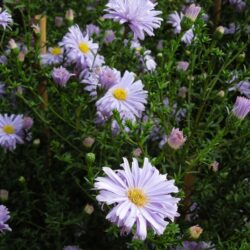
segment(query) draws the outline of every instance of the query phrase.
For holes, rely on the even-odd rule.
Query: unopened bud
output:
[[[199,238],[203,231],[203,230],[200,226],[196,225],[197,226],[193,226],[189,228],[189,233],[191,238],[196,240],[197,239]]]
[[[90,164],[94,163],[96,158],[94,153],[87,153],[86,155],[86,159],[88,163],[89,164]]]
[[[91,137],[86,137],[83,141],[83,146],[87,148],[91,148],[95,142],[95,139]]]
[[[94,211],[94,207],[90,204],[86,204],[84,208],[84,212],[88,214],[89,215],[91,215]]]
[[[33,140],[33,145],[38,146],[40,145],[40,139],[38,137],[37,139]]]
[[[224,97],[225,96],[225,92],[222,90],[220,91],[216,94],[220,97]]]
[[[66,11],[65,18],[70,24],[73,24],[74,20],[74,11],[72,9],[69,9]]]
[[[7,201],[9,196],[9,192],[7,190],[1,189],[0,192],[0,200],[3,201]]]
[[[10,39],[8,43],[8,47],[12,50],[16,49],[19,50],[17,45],[14,39]]]
[[[20,176],[18,180],[20,183],[24,184],[26,181],[24,176]]]
[[[215,172],[217,172],[219,168],[219,162],[215,161],[209,165],[209,169]]]
[[[140,157],[142,153],[142,150],[139,148],[137,148],[133,150],[133,156],[136,157]]]
[[[218,26],[215,31],[215,36],[217,39],[221,39],[223,37],[225,30],[226,29],[222,26]]]

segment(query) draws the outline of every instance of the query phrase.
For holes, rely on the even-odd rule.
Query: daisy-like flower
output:
[[[0,205],[0,232],[3,233],[5,231],[12,231],[8,224],[5,223],[10,219],[10,217],[9,212],[7,208],[3,205]]]
[[[248,81],[241,81],[234,86],[228,89],[230,90],[228,91],[237,90],[242,94],[243,94],[248,98],[250,98],[250,82]]]
[[[153,166],[146,157],[142,168],[140,168],[136,159],[133,159],[132,170],[127,159],[123,158],[124,163],[122,165],[123,169],[114,171],[108,167],[104,167],[103,170],[107,176],[105,177],[99,177],[96,179],[95,188],[100,191],[99,195],[96,197],[99,202],[114,206],[108,214],[106,218],[113,223],[117,224],[121,229],[123,233],[130,233],[134,224],[136,227],[134,238],[145,240],[147,236],[147,227],[151,228],[156,234],[161,235],[164,231],[169,222],[165,221],[166,218],[172,221],[179,215],[177,211],[177,203],[181,200],[170,195],[173,193],[177,193],[178,189],[174,184],[174,180],[167,180],[166,175],[161,175],[157,169]]]
[[[84,65],[87,63],[88,67],[92,67],[98,48],[98,44],[94,43],[93,43],[91,39],[89,39],[89,35],[87,34],[84,36],[78,25],[75,25],[69,28],[69,32],[65,35],[63,39],[59,44],[59,45],[64,47],[67,53],[68,63],[74,63],[79,62]]]
[[[13,114],[9,116],[7,114],[1,115],[0,113],[0,145],[4,148],[8,150],[13,150],[16,148],[16,144],[22,144],[23,142],[22,134],[23,124],[23,116],[21,115],[15,115]]]
[[[0,6],[0,26],[1,26],[5,29],[10,26],[13,22],[12,16],[9,14],[7,10],[2,10]]]
[[[63,59],[64,49],[58,46],[56,47],[51,47],[48,49],[48,53],[41,55],[41,64],[46,65],[57,65],[62,63],[63,61]]]
[[[240,96],[238,96],[235,103],[232,111],[235,116],[240,119],[244,119],[250,111],[250,99]]]
[[[140,117],[145,108],[144,104],[146,104],[147,100],[147,91],[143,90],[143,85],[140,79],[134,82],[135,78],[134,73],[126,71],[124,75],[118,83],[109,89],[105,95],[96,103],[97,108],[100,112],[105,111],[105,113],[112,113],[113,110],[117,110],[119,112],[129,112],[136,117]]]
[[[121,24],[127,23],[130,28],[133,32],[135,37],[139,39],[144,40],[145,36],[145,33],[150,36],[154,36],[154,29],[159,28],[161,24],[162,18],[158,17],[162,12],[157,10],[156,12],[155,7],[158,3],[153,3],[149,0],[109,0],[105,10],[105,11],[109,13],[104,15],[104,18],[111,19],[120,23]]]

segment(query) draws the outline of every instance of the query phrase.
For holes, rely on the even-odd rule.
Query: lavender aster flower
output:
[[[10,26],[13,22],[13,20],[11,16],[8,12],[7,10],[3,10],[3,12],[0,6],[0,26],[1,26],[5,29]]]
[[[68,81],[72,75],[67,69],[61,66],[58,68],[54,68],[52,72],[52,77],[56,84],[57,84],[62,87],[65,87]]]
[[[191,44],[192,41],[194,37],[194,34],[192,29],[189,29],[189,30],[185,32],[185,33],[181,39],[181,41],[188,45]]]
[[[134,73],[126,71],[124,75],[121,79],[119,83],[110,88],[107,92],[96,104],[98,111],[106,111],[106,113],[112,112],[112,110],[116,110],[119,112],[126,111],[124,112],[129,112],[137,117],[141,117],[141,113],[145,110],[144,104],[146,103],[147,95],[147,91],[143,90],[143,86],[142,81],[138,80],[134,82],[135,78]]]
[[[64,49],[60,47],[53,47],[48,49],[49,52],[42,55],[41,56],[41,64],[46,65],[54,65],[61,64],[63,61],[63,57]]]
[[[146,68],[146,71],[152,72],[155,71],[157,65],[154,59],[151,55],[151,51],[149,50],[148,50],[144,52],[144,60]]]
[[[67,53],[68,63],[74,63],[79,62],[82,64],[86,64],[90,67],[91,67],[95,58],[98,48],[98,44],[94,43],[93,43],[91,39],[89,39],[89,35],[87,34],[84,36],[80,29],[78,25],[75,25],[69,28],[69,32],[64,36],[63,40],[59,44],[59,45],[64,47],[65,48]]]
[[[23,142],[22,134],[23,124],[23,116],[21,115],[15,115],[13,114],[9,116],[7,114],[1,115],[0,113],[0,145],[4,148],[8,150],[13,150],[16,148],[16,144],[22,144]]]
[[[183,132],[178,129],[174,128],[173,128],[170,135],[169,134],[168,140],[167,142],[170,147],[176,150],[180,148],[186,141],[186,139],[183,135]]]
[[[0,205],[0,232],[3,233],[5,231],[12,231],[8,224],[5,223],[10,219],[10,217],[9,212],[7,208],[3,205]]]
[[[104,18],[111,19],[120,23],[121,24],[128,23],[129,27],[133,31],[135,38],[139,39],[144,40],[146,32],[149,36],[154,36],[153,30],[160,27],[161,22],[162,18],[158,17],[162,12],[154,9],[157,4],[152,2],[148,0],[109,0],[105,10],[108,14],[104,15]]]
[[[180,199],[172,197],[170,193],[177,193],[178,189],[174,184],[174,180],[168,181],[165,175],[161,175],[157,169],[153,166],[146,157],[142,168],[140,168],[136,159],[133,159],[131,171],[127,158],[123,158],[124,163],[120,165],[124,168],[123,169],[114,171],[108,167],[104,167],[103,170],[107,176],[105,177],[99,177],[96,179],[95,188],[100,191],[99,195],[96,197],[98,201],[110,205],[114,204],[115,205],[109,213],[106,218],[113,223],[117,224],[121,229],[123,233],[130,233],[134,224],[136,227],[134,238],[145,240],[147,236],[147,227],[152,228],[155,233],[159,235],[162,235],[168,223],[165,219],[166,218],[173,221],[175,217],[179,215],[177,212],[177,204]]]
[[[235,116],[240,119],[244,119],[250,111],[250,99],[244,97],[238,96],[234,105],[234,107],[232,111]]]
[[[169,15],[167,23],[171,24],[171,25],[174,29],[174,34],[178,34],[181,33],[182,28],[181,27],[181,22],[183,18],[183,13],[177,14],[179,13],[175,11],[174,13],[173,11],[173,13]]]

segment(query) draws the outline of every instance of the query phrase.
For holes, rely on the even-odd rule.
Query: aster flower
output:
[[[75,25],[69,28],[69,32],[64,36],[63,40],[59,44],[59,45],[64,47],[65,48],[67,53],[68,63],[74,63],[78,62],[79,63],[88,65],[88,67],[92,67],[98,48],[98,44],[94,43],[93,43],[91,39],[89,39],[89,35],[87,34],[84,36],[80,29],[78,25]]]
[[[60,64],[64,61],[63,60],[64,49],[58,46],[59,47],[51,47],[48,49],[48,53],[42,54],[41,57],[41,64],[46,65],[55,65]]]
[[[34,122],[32,118],[28,116],[24,116],[26,117],[23,117],[23,128],[24,130],[28,130],[32,128],[30,127],[32,127]]]
[[[181,41],[188,45],[191,44],[194,37],[193,29],[189,29],[189,30],[185,32],[181,39]]]
[[[134,73],[126,71],[124,75],[121,79],[119,83],[110,88],[107,92],[96,104],[98,110],[101,111],[105,110],[107,114],[107,112],[113,112],[111,111],[116,110],[119,112],[125,111],[130,113],[137,117],[141,117],[141,113],[145,110],[145,106],[147,97],[147,91],[143,90],[143,86],[142,81],[138,80],[134,82],[135,78]]]
[[[167,140],[168,144],[171,148],[172,148],[176,150],[178,149],[185,143],[186,139],[183,135],[183,132],[178,129],[174,128],[173,128],[170,135],[169,134],[168,141]]]
[[[65,68],[61,66],[58,68],[54,68],[52,72],[52,77],[56,84],[57,84],[62,87],[65,87],[68,81],[73,74],[72,74]]]
[[[127,23],[130,28],[134,33],[134,37],[144,41],[145,33],[150,36],[154,36],[153,29],[159,28],[162,20],[162,18],[158,17],[162,12],[154,9],[157,4],[152,2],[148,0],[109,0],[105,10],[105,11],[109,13],[104,15],[104,18],[111,19],[120,23],[121,24]]]
[[[175,11],[176,12],[174,12],[169,15],[167,23],[169,23],[174,29],[174,34],[178,34],[181,33],[182,28],[181,25],[182,20],[184,15],[182,14],[184,13],[179,13]]]
[[[143,59],[145,63],[145,67],[146,71],[152,72],[155,71],[157,65],[154,59],[151,55],[151,51],[150,50],[146,50],[144,53],[143,57],[144,57]]]
[[[250,111],[250,99],[240,96],[238,96],[235,103],[232,111],[235,116],[240,119],[244,119]]]
[[[172,197],[170,193],[177,193],[178,189],[174,184],[173,180],[167,180],[166,175],[161,175],[157,169],[153,166],[146,157],[142,168],[140,168],[136,159],[133,159],[132,166],[132,170],[127,159],[123,158],[124,163],[120,165],[124,168],[123,169],[114,171],[108,167],[104,167],[103,170],[107,176],[105,177],[99,177],[96,179],[95,188],[100,191],[99,195],[96,198],[99,202],[114,206],[108,214],[106,218],[113,223],[117,224],[123,233],[130,233],[134,224],[136,227],[134,238],[145,240],[147,236],[147,227],[152,228],[155,234],[162,235],[169,222],[165,221],[166,218],[173,221],[175,217],[180,215],[177,212],[177,204],[180,199]]]
[[[244,1],[240,0],[229,0],[229,4],[233,6],[236,10],[236,11],[241,12],[243,12],[246,8],[246,3]]]
[[[0,26],[1,26],[5,29],[10,26],[13,22],[12,16],[9,14],[7,10],[2,10],[0,6]]]
[[[10,217],[9,212],[7,208],[3,205],[0,205],[0,232],[3,233],[5,231],[12,231],[8,224],[5,223],[10,219]]]
[[[21,115],[13,115],[13,114],[9,116],[7,114],[1,115],[0,113],[0,145],[4,148],[8,150],[13,150],[16,148],[16,144],[22,144],[23,142],[22,134],[23,124],[23,116]]]
[[[226,34],[230,35],[235,34],[238,28],[235,23],[230,23],[228,27],[224,27],[224,34]]]

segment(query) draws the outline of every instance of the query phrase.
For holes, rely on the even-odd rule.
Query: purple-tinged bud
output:
[[[134,149],[132,153],[134,157],[140,157],[142,153],[142,150],[139,148],[135,148],[137,149]]]
[[[95,142],[95,139],[91,137],[86,137],[83,141],[83,146],[87,148],[91,148]]]
[[[218,96],[223,98],[225,96],[225,92],[222,90],[217,93]]]
[[[54,22],[55,22],[55,26],[59,28],[62,27],[63,23],[63,18],[58,16],[56,16]]]
[[[26,115],[23,119],[23,129],[28,130],[32,127],[34,122],[32,118],[27,116]]]
[[[238,96],[235,103],[232,111],[235,116],[240,119],[244,119],[250,111],[250,99],[240,96]]]
[[[65,68],[61,66],[58,68],[54,68],[52,72],[52,77],[56,84],[57,84],[62,87],[65,87],[70,78],[73,74],[72,74]]]
[[[74,20],[74,11],[71,9],[69,9],[66,11],[65,18],[69,23],[69,24],[73,24]]]
[[[184,86],[180,88],[179,91],[178,96],[183,97],[181,98],[186,98],[186,95],[188,91],[187,87]]]
[[[167,142],[170,147],[176,150],[180,148],[186,141],[186,137],[183,136],[183,132],[178,129],[180,128],[173,128],[170,135],[169,136]]]
[[[192,4],[188,7],[187,7],[184,13],[185,17],[192,21],[193,22],[195,22],[201,10],[201,7],[194,5],[196,4]]]
[[[177,63],[177,70],[180,71],[187,71],[188,67],[189,67],[189,63],[186,61],[180,61],[178,62]]]
[[[8,43],[8,47],[12,50],[16,49],[19,50],[19,49],[14,39],[10,39]]]
[[[112,43],[115,39],[115,33],[111,30],[106,30],[105,33],[104,41],[107,45],[108,44]]]

